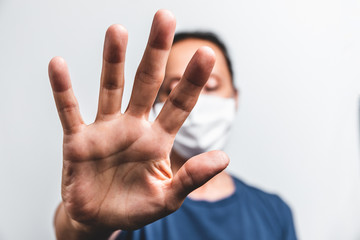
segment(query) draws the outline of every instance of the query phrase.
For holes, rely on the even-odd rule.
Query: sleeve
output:
[[[282,233],[283,231],[283,235],[282,239],[285,240],[295,240],[297,239],[296,234],[293,218],[291,209],[290,208],[284,201],[280,199],[282,203],[282,215],[283,215],[282,219],[284,220],[283,224],[283,228]]]
[[[113,239],[116,240],[132,240],[131,233],[130,235],[128,231],[122,231],[116,236],[117,237]]]

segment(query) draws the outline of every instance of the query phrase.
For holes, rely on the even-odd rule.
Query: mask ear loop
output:
[[[236,88],[234,86],[234,95],[233,97],[235,101],[235,108],[236,112],[238,112],[239,106],[239,100],[240,102],[239,98],[240,94],[239,92],[241,92]]]

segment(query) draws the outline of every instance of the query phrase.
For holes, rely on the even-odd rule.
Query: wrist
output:
[[[90,225],[85,224],[77,221],[71,218],[67,213],[62,202],[58,208],[55,215],[55,220],[54,222],[56,235],[57,239],[76,240],[82,239],[93,240],[91,239],[98,240],[104,240],[109,238],[113,232],[113,230],[107,229],[101,227]]]

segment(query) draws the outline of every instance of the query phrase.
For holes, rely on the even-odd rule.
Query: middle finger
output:
[[[166,64],[172,43],[175,29],[175,19],[172,13],[166,10],[160,10],[155,14],[149,38],[148,43],[136,74],[133,89],[128,108],[126,112],[137,117],[143,116],[147,117],[156,97],[157,93],[164,78]]]

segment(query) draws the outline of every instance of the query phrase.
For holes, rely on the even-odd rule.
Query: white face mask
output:
[[[230,131],[235,115],[236,109],[235,98],[224,98],[211,95],[201,95],[196,105],[180,129],[175,138],[173,148],[178,154],[187,159],[202,153],[213,150],[224,150],[225,146],[230,135]],[[156,103],[153,108],[152,114],[153,120],[159,114],[164,104],[165,103]]]

